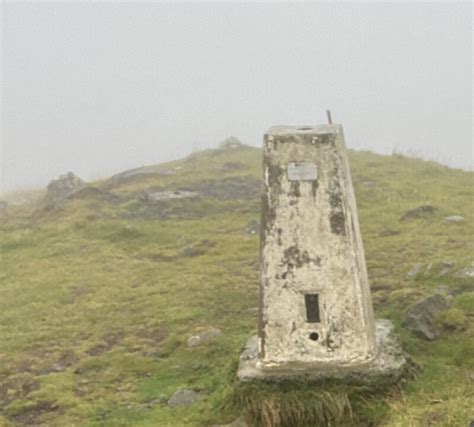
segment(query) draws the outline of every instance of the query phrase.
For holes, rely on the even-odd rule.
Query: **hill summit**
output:
[[[356,395],[340,389],[332,399],[304,385],[290,389],[263,388],[242,391],[234,382],[240,349],[255,331],[259,266],[258,224],[260,216],[261,150],[231,141],[229,145],[194,153],[184,159],[127,171],[105,180],[82,184],[51,209],[41,209],[43,193],[28,203],[9,204],[0,219],[0,246],[2,261],[0,280],[0,425],[143,425],[209,426],[229,423],[243,415],[248,422],[284,426],[296,419],[312,420],[308,425],[327,425],[317,416],[330,413],[335,425],[383,425],[387,426],[468,425],[472,416],[472,379],[474,354],[472,251],[474,247],[473,174],[417,159],[349,151],[350,168],[355,189],[375,315],[393,320],[411,357],[424,368],[412,385],[401,396]],[[442,312],[428,319],[437,333],[431,342],[410,332],[417,325],[401,326],[408,317],[420,321],[419,310],[437,294],[443,296]]]

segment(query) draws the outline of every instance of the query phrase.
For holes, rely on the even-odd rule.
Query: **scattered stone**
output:
[[[389,237],[401,234],[399,230],[385,230],[379,233],[380,238],[381,237]]]
[[[244,145],[241,141],[234,137],[228,137],[219,144],[219,148],[222,149],[234,149],[242,147]]]
[[[188,406],[192,405],[203,398],[203,395],[193,390],[182,389],[175,392],[172,396],[167,402],[168,406],[173,407],[184,406]]]
[[[454,274],[455,277],[462,278],[469,278],[474,277],[474,263],[472,263],[471,266],[466,267],[458,271]]]
[[[188,347],[192,348],[203,344],[209,341],[209,340],[222,334],[221,330],[217,328],[213,328],[208,330],[203,331],[197,335],[192,336],[188,338],[186,342]]]
[[[415,264],[414,264],[410,271],[407,273],[406,277],[409,278],[413,278],[417,276],[421,272],[423,265],[422,263],[417,263]]]
[[[176,190],[174,191],[157,191],[153,192],[145,191],[141,193],[138,197],[140,201],[147,202],[155,202],[165,200],[192,198],[198,197],[198,194],[196,192],[183,190]]]
[[[402,321],[402,325],[404,326],[417,337],[429,340],[433,340],[439,337],[440,332],[436,326],[436,317],[440,312],[449,308],[449,305],[445,297],[439,294],[435,294],[420,300],[407,310]]]
[[[458,215],[454,215],[454,216],[445,217],[443,222],[446,224],[451,224],[464,222],[464,218],[462,216]]]
[[[474,372],[469,375],[469,379],[474,382]]]
[[[443,276],[447,274],[454,268],[455,262],[453,261],[442,261],[440,264],[440,270],[438,276]]]
[[[259,222],[255,220],[251,220],[246,226],[243,233],[253,235],[258,235],[260,231],[260,226]]]
[[[408,210],[404,213],[400,219],[402,220],[413,219],[424,218],[432,215],[436,213],[438,209],[436,207],[429,205],[423,205],[417,207],[413,209]]]
[[[67,172],[69,173],[62,175],[57,179],[53,180],[48,184],[47,188],[47,192],[45,200],[47,207],[52,207],[62,202],[69,197],[74,193],[82,189],[86,186],[85,182],[71,172]]]

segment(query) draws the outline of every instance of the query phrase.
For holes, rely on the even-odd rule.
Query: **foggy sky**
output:
[[[2,190],[43,186],[58,175],[71,170],[87,181],[131,168],[182,157],[197,149],[214,146],[231,134],[247,144],[260,146],[264,130],[276,124],[324,124],[326,107],[332,110],[334,121],[344,125],[348,147],[387,153],[395,151],[421,155],[457,167],[472,168],[472,5],[468,3],[277,3],[185,3],[28,3],[4,2],[2,6]]]

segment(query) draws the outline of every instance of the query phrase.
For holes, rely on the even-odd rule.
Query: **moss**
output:
[[[450,332],[463,331],[467,329],[468,325],[468,321],[467,317],[464,312],[460,309],[456,308],[451,308],[451,309],[443,311],[437,316],[436,321],[439,326],[445,331]]]
[[[455,297],[454,303],[455,307],[459,308],[459,309],[464,311],[467,314],[471,316],[474,315],[474,292],[469,292]]]

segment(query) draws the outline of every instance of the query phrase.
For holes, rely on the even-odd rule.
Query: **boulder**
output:
[[[189,337],[186,342],[188,347],[192,348],[203,344],[209,341],[209,340],[222,334],[221,330],[217,328],[213,328],[200,332],[199,334]]]
[[[465,222],[463,217],[458,215],[454,215],[454,216],[445,217],[443,222],[446,224],[452,224]]]
[[[47,192],[45,201],[48,207],[54,206],[62,202],[76,192],[80,190],[86,186],[85,182],[71,172],[67,172],[69,173],[62,175],[58,178],[50,182],[47,187]]]
[[[171,407],[188,406],[192,405],[203,398],[203,395],[193,390],[182,389],[176,391],[168,401],[167,404]]]
[[[449,304],[445,297],[439,294],[435,294],[422,299],[407,310],[402,321],[402,325],[404,326],[417,337],[429,340],[433,340],[439,337],[439,331],[436,325],[436,318],[440,312],[449,309]]]
[[[433,206],[429,205],[422,205],[412,209],[408,210],[402,215],[401,220],[414,219],[429,217],[437,212],[437,208]]]

